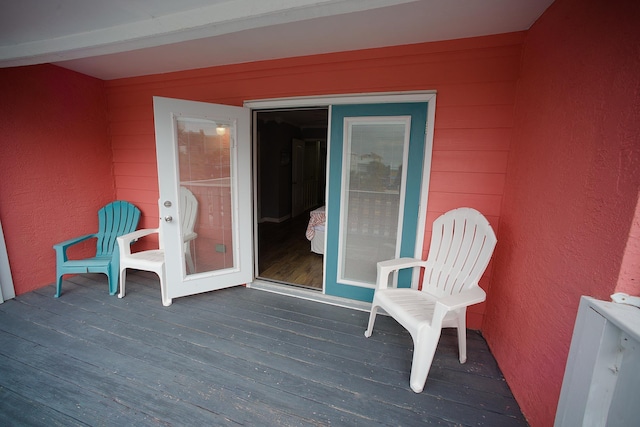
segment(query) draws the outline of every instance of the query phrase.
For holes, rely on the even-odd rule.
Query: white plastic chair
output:
[[[419,393],[423,390],[435,353],[442,329],[448,327],[457,328],[460,363],[466,363],[466,307],[482,302],[487,298],[484,290],[480,288],[478,283],[490,260],[497,241],[494,231],[483,215],[471,208],[458,208],[444,214],[434,221],[429,253],[426,261],[410,258],[403,258],[378,262],[377,267],[377,282],[367,329],[364,336],[371,337],[378,308],[382,308],[409,332],[413,340],[414,348],[410,379],[410,386],[414,392]],[[389,286],[389,274],[402,269],[416,267],[424,269],[422,289],[418,291],[418,282],[414,281],[411,288],[397,288]]]
[[[173,300],[168,297],[166,286],[165,260],[164,245],[160,228],[153,229],[143,229],[121,236],[117,238],[120,254],[120,264],[119,271],[120,285],[119,298],[123,298],[125,294],[126,269],[129,268],[153,272],[157,274],[160,280],[162,302],[164,306],[170,306]],[[198,207],[197,198],[187,189],[180,186],[180,195],[181,231],[183,236],[185,257],[188,272],[195,272],[194,264],[191,256],[190,243],[198,236],[194,231]],[[158,234],[159,248],[132,253],[131,244],[141,238],[152,234]]]

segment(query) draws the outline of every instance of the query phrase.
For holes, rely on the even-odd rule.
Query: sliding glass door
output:
[[[376,279],[376,262],[403,256],[414,257],[419,227],[419,212],[426,136],[427,102],[390,104],[336,105],[331,108],[330,129],[329,180],[327,223],[327,247],[325,255],[325,293],[357,300],[371,301]],[[410,286],[409,272],[399,278],[399,286]]]

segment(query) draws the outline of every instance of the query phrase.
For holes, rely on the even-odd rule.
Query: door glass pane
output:
[[[340,260],[339,273],[340,281],[372,285],[376,280],[376,262],[396,257],[397,249],[401,200],[403,181],[402,165],[406,162],[405,153],[408,141],[410,117],[394,119],[384,118],[353,118],[345,119],[345,148],[343,178],[345,185],[341,205]]]
[[[235,131],[233,122],[225,122],[181,117],[177,119],[177,131],[179,166],[179,183],[181,190],[179,211],[181,215],[181,237],[184,244],[185,266],[187,274],[207,272],[235,267],[233,244],[232,221],[232,152],[230,148]],[[188,194],[182,189],[188,189],[194,196],[196,205],[193,216]],[[194,216],[196,220],[190,221]]]

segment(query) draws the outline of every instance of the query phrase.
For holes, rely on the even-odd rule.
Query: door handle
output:
[[[168,215],[169,216],[165,216],[165,218],[164,218],[166,222],[172,222],[173,219],[172,216]]]

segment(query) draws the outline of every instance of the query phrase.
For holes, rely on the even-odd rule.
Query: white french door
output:
[[[167,288],[169,298],[191,295],[251,282],[253,275],[252,227],[251,208],[250,110],[245,108],[158,97],[153,97],[159,189],[160,194],[159,207],[161,238],[164,245]],[[188,209],[180,199],[181,187],[190,191],[196,198],[196,218],[193,230],[185,230],[182,225]]]

